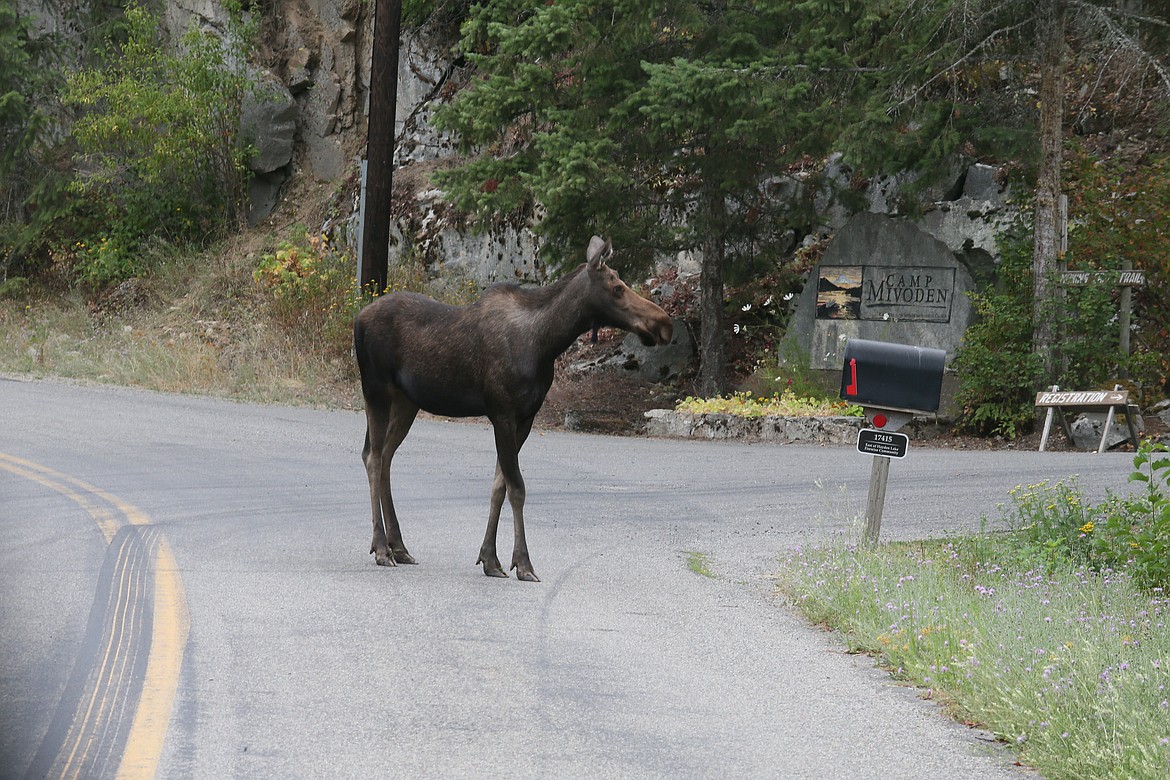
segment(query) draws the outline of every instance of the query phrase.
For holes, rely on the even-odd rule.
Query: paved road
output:
[[[0,776],[67,769],[95,775],[138,769],[141,776],[214,778],[430,776],[607,777],[993,778],[1022,776],[996,751],[790,613],[774,596],[769,580],[781,550],[849,527],[864,505],[871,460],[848,449],[534,434],[521,456],[528,487],[528,539],[540,585],[485,578],[475,565],[494,458],[486,425],[420,420],[395,461],[395,495],[416,567],[378,568],[368,554],[368,496],[359,454],[365,422],[361,414],[259,406],[124,390],[0,378]],[[883,537],[911,538],[976,527],[1015,484],[1078,474],[1090,495],[1123,485],[1130,460],[1123,455],[915,450],[892,464]],[[688,553],[706,554],[713,579],[688,570]],[[509,560],[510,534],[501,531],[501,559]]]

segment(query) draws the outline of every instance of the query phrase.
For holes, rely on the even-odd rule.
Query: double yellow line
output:
[[[73,778],[111,775],[129,780],[155,777],[174,704],[189,627],[186,600],[175,559],[164,538],[145,513],[104,490],[34,462],[0,452],[0,469],[37,483],[72,500],[92,518],[107,541],[107,552],[81,653],[50,728],[28,774],[40,777]]]

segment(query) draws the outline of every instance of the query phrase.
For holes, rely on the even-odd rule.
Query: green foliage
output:
[[[312,343],[323,345],[330,354],[340,357],[348,356],[352,341],[352,323],[357,311],[373,297],[358,290],[354,263],[345,252],[339,250],[324,236],[306,234],[301,242],[282,241],[274,251],[261,257],[253,274],[254,281],[270,293],[271,311],[274,320],[287,331]]]
[[[246,152],[236,140],[241,104],[247,84],[241,51],[226,51],[219,39],[193,30],[183,38],[181,54],[170,53],[157,19],[141,7],[131,6],[126,11],[125,41],[107,40],[100,67],[82,69],[70,76],[61,99],[79,112],[73,130],[81,172],[69,188],[68,213],[54,227],[75,236],[62,248],[82,280],[98,284],[114,282],[144,271],[140,246],[148,237],[157,235],[175,244],[200,244],[238,219],[246,192]]]
[[[826,15],[820,3],[733,2],[710,7],[685,0],[628,0],[604,7],[582,0],[542,4],[499,2],[474,6],[464,27],[462,49],[475,64],[479,77],[435,118],[440,127],[457,132],[466,150],[487,149],[441,181],[460,208],[481,218],[500,217],[539,202],[545,214],[537,229],[548,239],[544,250],[553,259],[575,257],[585,235],[600,233],[612,236],[628,264],[648,260],[657,251],[693,248],[715,239],[727,249],[731,267],[780,259],[769,254],[775,234],[796,219],[795,205],[772,195],[764,181],[806,155],[824,152],[850,104],[846,98],[862,85],[851,55],[856,31],[873,25],[864,3]]]
[[[809,417],[838,416],[850,416],[861,417],[865,414],[860,407],[837,400],[796,396],[791,390],[769,396],[758,396],[743,391],[726,397],[704,398],[687,397],[676,404],[676,411],[695,414],[728,414],[741,417],[754,418],[766,416]]]
[[[20,299],[26,297],[30,291],[31,287],[28,279],[24,277],[15,276],[11,276],[0,282],[0,300],[7,299]]]
[[[1019,79],[1026,69],[1014,67],[1022,52],[1026,57],[1034,49],[1011,33],[1023,26],[1019,17],[1032,11],[1024,3],[981,3],[979,12],[967,13],[962,6],[945,0],[941,2],[889,3],[865,3],[879,21],[870,28],[870,37],[858,42],[868,50],[861,63],[873,69],[868,90],[859,97],[857,113],[842,126],[838,145],[852,162],[869,174],[914,170],[919,177],[907,187],[910,192],[938,181],[941,176],[953,174],[956,160],[1009,159],[1032,161],[1037,151],[1035,106],[1026,100]]]
[[[1070,563],[1085,565],[1094,561],[1092,535],[1095,528],[1095,512],[1093,507],[1086,504],[1078,484],[1074,479],[1050,484],[1046,481],[1026,486],[1018,486],[1010,491],[1011,504],[1003,509],[1003,519],[1015,537],[1015,544],[1030,558],[1044,562],[1047,567],[1064,566]]]
[[[0,281],[9,273],[22,273],[25,269],[31,234],[24,224],[24,214],[42,211],[50,198],[45,198],[60,182],[59,174],[42,162],[47,147],[48,123],[45,106],[50,104],[58,89],[60,69],[55,66],[53,45],[30,37],[29,21],[20,15],[14,0],[0,0]]]
[[[1166,629],[1167,600],[1163,593],[1142,591],[1124,572],[1097,573],[1067,566],[1047,570],[1015,548],[1013,536],[983,534],[951,540],[863,546],[855,549],[837,545],[801,547],[791,551],[779,578],[782,588],[809,619],[843,633],[850,648],[874,654],[898,678],[914,682],[945,703],[962,722],[981,724],[1018,753],[1020,762],[1033,767],[1049,780],[1164,778],[1170,755],[1166,732],[1167,688],[1170,684],[1170,636]]]
[[[348,361],[352,347],[353,319],[361,308],[376,298],[378,293],[358,288],[355,263],[346,251],[329,241],[328,236],[305,233],[298,241],[282,240],[273,251],[262,255],[253,272],[253,280],[269,295],[270,313],[278,325],[299,340],[323,346],[329,356]],[[408,257],[389,267],[385,294],[403,290],[425,293],[443,302],[457,305],[468,304],[479,290],[473,281],[454,278],[431,281],[423,265]]]
[[[37,130],[38,116],[29,93],[37,78],[36,60],[29,50],[28,29],[26,21],[18,15],[15,0],[0,0],[0,179],[7,177],[17,162],[28,150],[33,143]]]
[[[1112,386],[1125,368],[1140,387],[1156,387],[1166,380],[1170,345],[1170,304],[1163,292],[1170,283],[1170,239],[1163,228],[1170,213],[1170,155],[1150,161],[1154,170],[1128,171],[1115,162],[1099,160],[1081,150],[1074,150],[1068,178],[1071,217],[1068,263],[1073,270],[1119,270],[1121,256],[1131,256],[1134,266],[1147,272],[1147,286],[1136,293],[1134,352],[1127,361],[1118,346],[1118,289],[1104,284],[1068,288],[1045,309],[1057,324],[1061,387],[1084,389]],[[957,400],[961,408],[960,424],[978,433],[1014,437],[1030,428],[1034,419],[1033,401],[1040,375],[1038,358],[1032,354],[1032,260],[1026,240],[1005,241],[997,288],[972,295],[979,320],[968,329],[954,363],[961,379]]]
[[[1170,587],[1170,455],[1170,447],[1148,441],[1142,442],[1133,459],[1133,470],[1128,481],[1141,483],[1145,489],[1136,494],[1119,495],[1111,493],[1099,506],[1086,502],[1075,480],[1021,486],[1010,491],[1011,504],[1003,509],[1002,517],[1013,535],[1013,542],[1029,559],[1041,561],[1050,569],[1069,565],[1086,566],[1100,570],[1122,570],[1147,589]]]
[[[691,572],[704,577],[714,579],[715,575],[710,568],[709,560],[709,556],[704,553],[693,551],[686,551],[687,567]]]
[[[1006,242],[1000,267],[999,287],[971,294],[978,320],[967,329],[953,364],[960,378],[956,401],[960,408],[959,425],[983,435],[999,435],[1014,437],[1030,428],[1034,418],[1033,400],[1040,371],[1039,358],[1032,353],[1032,305],[1031,256],[1025,240]]]
[[[1170,222],[1170,154],[1159,154],[1138,161],[1113,158],[1104,159],[1076,146],[1065,169],[1070,201],[1069,267],[1075,270],[1119,270],[1124,257],[1146,274],[1146,285],[1134,290],[1132,354],[1127,361],[1119,352],[1117,331],[1118,289],[1105,287],[1070,288],[1065,326],[1072,339],[1062,353],[1071,363],[1072,375],[1063,381],[1070,387],[1086,387],[1118,378],[1117,368],[1128,369],[1131,378],[1143,387],[1154,388],[1170,380],[1170,298],[1165,291],[1170,288],[1170,237],[1165,228]]]
[[[1103,521],[1099,523],[1093,535],[1095,551],[1102,559],[1118,567],[1125,566],[1139,582],[1148,587],[1170,588],[1170,446],[1143,441],[1133,459],[1133,470],[1129,481],[1141,483],[1146,487],[1139,495],[1128,497],[1113,497],[1102,506]]]

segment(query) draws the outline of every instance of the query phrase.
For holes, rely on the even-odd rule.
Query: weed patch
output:
[[[704,553],[692,551],[685,552],[687,564],[687,568],[692,572],[701,576],[714,579],[716,577],[709,567],[708,556]]]
[[[1003,517],[1012,530],[950,540],[892,544],[874,547],[833,544],[792,549],[784,561],[779,585],[810,621],[842,631],[849,648],[875,655],[896,677],[917,683],[951,706],[961,720],[983,724],[1049,778],[1162,778],[1170,774],[1170,637],[1166,627],[1170,603],[1156,563],[1146,564],[1142,551],[1164,551],[1163,509],[1170,462],[1157,456],[1166,450],[1146,443],[1135,457],[1135,480],[1147,485],[1146,494],[1087,507],[1073,482],[1017,488]],[[1101,523],[1119,533],[1124,544],[1100,538]]]

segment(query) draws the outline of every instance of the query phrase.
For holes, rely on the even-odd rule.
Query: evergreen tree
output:
[[[826,151],[839,128],[858,120],[850,116],[872,70],[857,58],[878,36],[883,20],[859,3],[844,9],[834,2],[630,0],[607,4],[578,0],[554,0],[535,6],[523,0],[500,0],[474,7],[463,29],[463,49],[478,71],[475,79],[437,119],[442,126],[458,132],[469,160],[442,181],[458,206],[477,215],[501,215],[538,206],[545,212],[537,227],[552,258],[574,257],[591,233],[610,235],[633,265],[664,252],[694,251],[702,256],[699,392],[710,395],[726,390],[727,372],[724,342],[723,281],[729,268],[776,259],[777,233],[787,228],[799,203],[777,196],[778,177],[791,164]]]
[[[47,124],[44,108],[56,88],[57,74],[52,66],[53,52],[47,43],[30,38],[28,21],[20,15],[15,0],[0,0],[0,204],[0,221],[18,221],[19,212],[30,189],[44,174],[34,157]]]
[[[1162,3],[1132,3],[1121,0],[1048,0],[1038,3],[1027,0],[920,0],[908,3],[895,31],[904,30],[917,38],[904,51],[917,61],[911,67],[891,68],[886,97],[891,126],[902,126],[932,119],[940,138],[950,138],[952,150],[982,132],[984,138],[1001,137],[1022,127],[1030,132],[1030,157],[1037,164],[1032,272],[1033,294],[1033,349],[1040,359],[1044,384],[1057,379],[1054,277],[1061,248],[1059,209],[1070,69],[1080,66],[1082,100],[1089,101],[1106,82],[1120,92],[1155,94],[1163,105],[1170,96],[1170,72],[1165,65],[1167,17]],[[964,134],[957,128],[974,117],[983,130]]]

